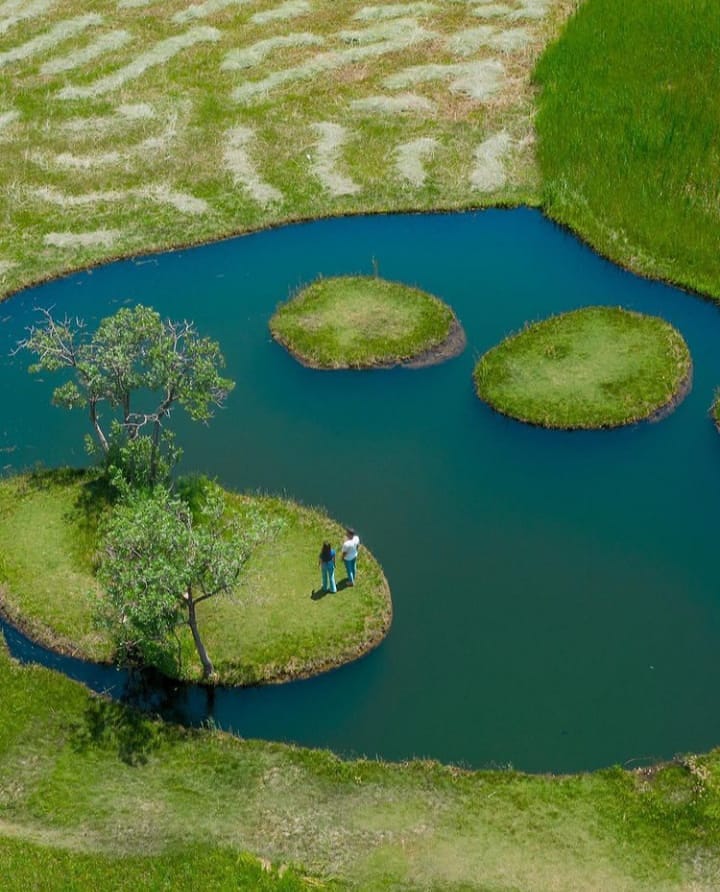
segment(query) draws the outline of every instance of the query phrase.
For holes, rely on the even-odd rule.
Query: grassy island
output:
[[[438,363],[459,354],[464,348],[466,341],[464,333],[451,308],[435,297],[418,289],[376,277],[348,277],[321,278],[299,292],[278,308],[270,322],[272,336],[305,365],[323,369],[388,367],[400,364],[416,367]]]
[[[487,352],[476,365],[474,377],[478,395],[498,411],[519,420],[547,427],[572,429],[613,427],[649,418],[679,402],[690,387],[692,366],[689,351],[681,335],[663,319],[609,307],[590,307],[560,315],[534,324]]]
[[[382,570],[366,549],[362,551],[356,587],[344,590],[342,569],[338,567],[339,592],[320,597],[316,556],[325,537],[336,544],[343,539],[343,528],[323,513],[280,498],[226,494],[228,509],[241,517],[250,510],[272,516],[276,532],[252,552],[232,596],[209,600],[198,612],[203,637],[214,658],[218,683],[239,685],[279,681],[311,675],[356,658],[380,642],[388,630],[392,613],[389,591]],[[0,601],[6,614],[35,639],[64,652],[96,661],[108,661],[113,657],[110,639],[95,627],[93,618],[98,589],[93,566],[99,505],[93,496],[93,476],[83,472],[61,471],[5,479],[0,485]],[[197,681],[202,671],[189,632],[184,626],[181,633],[182,656],[179,671],[175,659],[159,666],[167,674]]]

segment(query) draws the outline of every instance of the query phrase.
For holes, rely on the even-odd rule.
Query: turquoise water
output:
[[[720,716],[714,702],[720,686],[720,597],[715,577],[720,476],[720,440],[706,414],[720,380],[720,316],[715,306],[666,286],[639,279],[602,260],[536,212],[525,209],[462,214],[364,217],[297,225],[190,250],[118,263],[25,292],[2,306],[0,353],[5,356],[39,305],[95,321],[124,303],[147,302],[170,316],[192,318],[200,331],[219,339],[237,386],[225,410],[207,428],[179,423],[185,470],[207,470],[229,487],[286,493],[354,525],[382,563],[392,588],[396,616],[389,636],[379,649],[357,663],[307,682],[245,691],[219,689],[210,704],[201,689],[182,689],[174,700],[175,716],[193,723],[208,716],[239,733],[397,759],[424,756],[476,766],[511,763],[520,769],[566,771],[654,759],[720,744]],[[527,427],[493,413],[475,398],[470,375],[477,356],[525,323],[587,304],[613,304],[662,316],[680,329],[696,363],[693,390],[673,415],[660,422],[606,432],[553,432]],[[277,302],[318,275],[372,273],[374,259],[381,275],[432,291],[453,306],[468,334],[468,349],[456,360],[430,369],[330,373],[304,369],[268,338],[267,322]],[[29,377],[24,356],[4,360],[2,456],[8,468],[84,462],[85,419],[48,405],[53,381]],[[118,674],[61,663],[98,688],[120,679]],[[315,567],[297,566],[308,578],[308,609]]]

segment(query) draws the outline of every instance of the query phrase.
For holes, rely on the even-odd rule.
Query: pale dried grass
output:
[[[20,45],[0,53],[0,67],[12,63],[24,60],[53,48],[58,44],[68,40],[84,31],[88,28],[102,24],[103,20],[100,15],[92,13],[58,23],[48,31]]]
[[[287,20],[307,14],[312,8],[309,0],[288,0],[279,6],[265,11],[253,14],[249,20],[252,24],[262,25],[274,22]]]
[[[150,68],[164,64],[180,52],[202,42],[215,42],[221,39],[221,32],[211,27],[197,27],[179,35],[168,38],[159,42],[151,49],[141,54],[131,62],[111,74],[101,78],[88,86],[70,86],[62,89],[57,95],[62,99],[77,99],[98,97],[118,89],[128,82],[141,76]]]
[[[487,100],[502,88],[505,73],[502,63],[494,58],[472,62],[445,64],[433,63],[411,67],[385,78],[383,82],[385,86],[394,89],[410,87],[430,81],[449,80],[451,92],[463,94],[477,101]]]
[[[120,49],[132,40],[132,35],[124,30],[115,30],[104,34],[95,41],[89,44],[81,50],[77,50],[62,57],[51,59],[40,68],[41,74],[48,75],[57,74],[87,65],[88,63],[105,54]]]
[[[224,162],[226,167],[232,175],[236,184],[240,186],[260,205],[265,206],[283,201],[283,195],[279,190],[262,180],[250,157],[248,148],[255,140],[255,134],[250,128],[239,126],[229,130],[226,134],[226,143],[223,153]]]
[[[439,144],[437,139],[429,137],[422,137],[398,146],[396,150],[396,170],[401,179],[408,181],[413,187],[421,187],[424,183],[427,175],[424,162],[432,158],[436,149]]]
[[[316,157],[312,164],[312,171],[328,192],[335,196],[343,196],[357,194],[363,188],[337,169],[342,147],[348,139],[348,132],[346,128],[336,123],[330,122],[320,122],[313,125],[313,129],[320,138],[316,146]]]
[[[486,139],[475,151],[475,165],[470,176],[470,184],[475,191],[486,192],[495,191],[505,185],[506,180],[505,159],[513,145],[513,141],[507,132],[503,131]]]
[[[240,70],[249,68],[259,64],[277,49],[291,47],[319,46],[325,43],[324,38],[308,32],[301,32],[264,39],[246,47],[230,50],[226,55],[221,65],[222,70]]]

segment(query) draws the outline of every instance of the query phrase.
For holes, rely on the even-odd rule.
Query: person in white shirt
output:
[[[354,586],[356,575],[356,564],[360,542],[359,537],[353,529],[347,528],[346,533],[347,537],[342,546],[341,551],[342,558],[346,569],[348,585]]]

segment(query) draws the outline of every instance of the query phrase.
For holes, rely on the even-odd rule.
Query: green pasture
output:
[[[720,6],[712,0],[645,0],[629,3],[618,0],[586,0],[568,24],[560,40],[547,50],[535,71],[535,81],[539,85],[537,154],[543,177],[543,207],[551,216],[573,228],[596,249],[618,262],[647,275],[664,278],[720,298],[720,253],[717,249],[720,226],[718,192],[720,177],[720,107],[715,99],[720,88]]]
[[[80,686],[48,670],[15,665],[0,646],[0,673],[4,719],[0,729],[0,852],[4,889],[184,888],[201,875],[205,889],[254,889],[257,876],[266,879],[266,887],[375,890],[404,889],[594,890],[712,890],[720,878],[720,751],[632,773],[618,768],[567,777],[531,776],[509,771],[467,771],[419,761],[394,766],[370,760],[343,761],[330,753],[239,739],[211,730],[193,731],[161,723],[91,695]],[[251,852],[273,866],[274,873],[262,873],[240,852]],[[280,881],[276,872],[288,866],[292,871]]]

